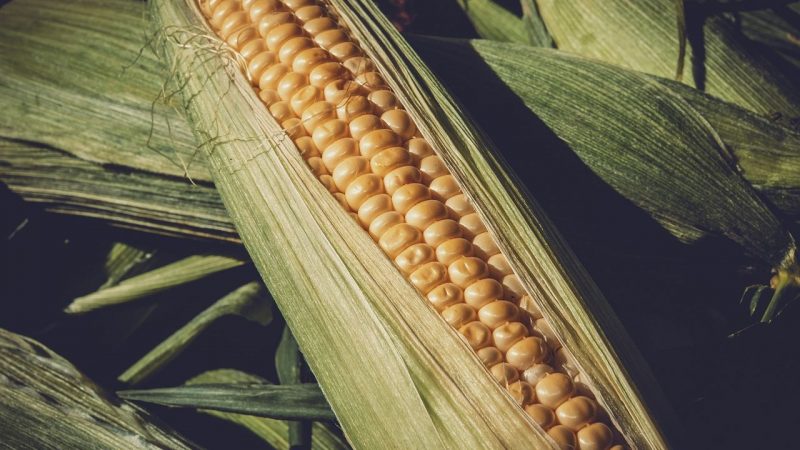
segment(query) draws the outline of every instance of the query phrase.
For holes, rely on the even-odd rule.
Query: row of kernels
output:
[[[289,62],[290,58],[301,52],[313,53],[308,39],[299,37],[287,38],[292,33],[297,33],[298,29],[285,26],[289,21],[287,14],[280,14],[280,21],[270,20],[269,16],[259,16],[262,21],[261,31],[268,34],[268,44],[272,50],[277,50],[282,60]],[[380,180],[368,174],[363,174],[357,179],[360,183],[353,183],[357,180],[338,181],[334,175],[334,183],[346,190],[345,196],[336,196],[343,204],[347,201],[353,209],[357,209],[367,200],[380,192]],[[371,163],[373,174],[386,175],[394,169],[403,169],[409,166],[410,153],[399,147],[390,147],[374,157]],[[407,212],[405,219],[413,225],[423,229],[435,222],[446,218],[448,212],[441,203],[432,200],[415,206],[413,210]],[[386,138],[387,131],[394,131],[393,135],[401,138],[412,138],[415,131],[413,123],[404,111],[394,111],[390,114],[386,114],[382,122],[391,128],[383,132],[383,140],[397,145],[396,139]],[[323,160],[328,170],[332,170],[342,156],[354,156],[355,150],[354,145],[342,145],[331,150],[331,158],[325,158],[328,152],[323,152]],[[312,132],[317,138],[318,121],[308,120],[318,116],[327,119],[324,102],[320,108],[312,109],[312,113],[304,112],[307,131]],[[432,270],[439,266],[427,266],[427,276],[423,277],[419,275],[415,277],[423,291],[441,277],[435,275],[439,270]],[[303,103],[311,103],[308,99],[314,97],[314,86],[310,86],[305,92],[300,92],[293,102],[295,113],[301,113]],[[381,109],[398,106],[394,95],[389,91],[379,91],[379,103],[383,105]],[[271,111],[282,123],[289,120],[291,112],[283,105],[271,107]],[[304,72],[314,71],[313,64],[304,63],[305,59],[315,61],[315,55],[311,54],[308,58],[301,58],[299,63],[294,60],[293,69]],[[285,81],[279,84],[288,85],[292,88],[280,93],[281,98],[288,98],[297,88],[300,83],[286,83]],[[427,260],[423,255],[430,253],[418,247],[412,252],[417,262]],[[323,144],[326,136],[331,134],[329,127],[325,127],[314,144]],[[380,136],[366,136],[364,148],[375,147],[369,143],[381,141]],[[470,263],[472,267],[478,265],[474,261],[467,261],[465,270],[453,270],[455,274],[469,273]],[[347,103],[357,105],[348,109],[367,114],[366,107],[359,111],[358,103],[349,98]],[[263,23],[274,24],[279,22],[283,25],[277,31],[268,29]],[[338,128],[341,135],[346,129],[342,124],[333,123],[334,132]],[[352,119],[349,114],[342,113],[341,106],[339,110],[341,119]],[[447,251],[440,251],[440,259],[447,259],[449,255]],[[412,170],[404,178],[414,180],[415,176]],[[323,61],[324,57],[318,52],[316,56],[317,63]],[[283,73],[283,78],[287,78],[289,74],[288,69],[279,71]],[[399,217],[394,217],[390,224],[397,225],[393,222],[399,222]],[[325,175],[321,169],[317,169],[318,175]],[[284,47],[278,47],[279,42],[285,42]],[[400,261],[409,261],[409,257],[403,257]],[[454,246],[443,246],[445,250]],[[408,264],[402,264],[408,271]],[[306,32],[314,32],[307,27]],[[374,235],[386,228],[382,227]],[[345,175],[352,171],[344,170]],[[255,72],[253,79],[259,74]],[[265,87],[275,87],[274,84]],[[319,102],[311,105],[319,105]],[[359,165],[363,166],[363,160]],[[455,246],[456,251],[460,248]],[[472,327],[478,329],[477,325]]]
[[[457,241],[450,245],[441,246],[445,251],[439,251],[440,259],[443,259],[454,266],[449,272],[461,285],[461,287],[469,287],[472,281],[478,281],[477,279],[482,278],[487,270],[483,266],[482,261],[476,258],[464,259],[458,257],[464,254],[466,241],[465,243],[462,238],[461,242]],[[441,203],[434,200],[429,200],[418,205],[413,204],[406,213],[406,220],[411,219],[411,223],[419,228],[425,229],[430,225],[444,220],[447,216],[447,211]],[[475,314],[473,309],[467,313],[467,317],[462,317],[458,320],[452,319],[449,321],[455,325],[461,325],[454,322],[463,322],[466,320],[471,320],[475,323],[459,326],[461,332],[466,336],[468,341],[476,348],[484,347],[490,343],[491,337],[489,327],[484,325],[480,322],[474,321],[475,317],[468,317]],[[507,302],[490,302],[491,304],[482,309],[479,304],[479,317],[490,324],[494,329],[500,322],[504,323],[512,316],[519,314],[514,305]],[[379,160],[376,164],[372,164],[373,172],[383,175],[389,172],[393,169],[398,169],[404,166],[408,166],[410,161],[404,157],[411,153],[403,153],[401,148],[395,147],[389,147],[388,151],[382,151]],[[435,265],[431,264],[423,268],[426,270],[418,272],[416,275],[412,273],[412,282],[416,281],[416,285],[424,292],[430,288],[436,286],[438,282],[445,279],[444,272],[440,265]],[[354,195],[336,196],[343,204],[348,203],[356,210],[364,202],[375,195],[364,195],[363,198],[357,198],[358,188],[354,194],[352,180],[348,180],[347,174],[352,174],[354,170],[343,170],[344,176],[339,178],[345,178],[337,182],[338,177],[334,177],[334,181],[340,189],[344,189],[349,193]],[[405,113],[400,115],[396,115],[392,129],[402,134],[401,138],[405,137],[409,138],[413,136],[414,130],[413,124]],[[409,264],[403,264],[402,261],[409,261],[424,262],[430,259],[429,255],[431,253],[429,249],[425,249],[420,245],[414,246],[412,252],[413,258],[407,256],[400,258],[400,265],[405,267],[410,270]],[[397,138],[391,135],[397,136],[398,133],[387,134],[388,130],[384,130],[382,139],[379,132],[377,136],[371,136],[367,138],[364,147],[368,148],[377,146],[372,142],[378,142],[378,150],[383,150],[380,146],[380,142],[397,145]],[[409,242],[416,239],[410,229],[405,227],[392,227],[396,229],[395,237],[400,236],[401,240],[395,242]],[[272,107],[271,111],[280,121],[284,122],[290,119],[291,112],[286,108]],[[368,178],[368,174],[364,174],[357,179],[364,181],[373,187],[372,192],[368,189],[366,191],[370,194],[379,194],[378,190],[379,182],[373,178]],[[322,132],[318,133],[316,131],[318,124],[313,124],[307,128],[315,136],[319,135],[316,143],[322,143],[325,137],[325,133],[330,134],[330,127],[325,127]],[[437,164],[428,164],[428,174],[436,174],[444,169],[439,161]],[[331,158],[326,161],[329,170],[335,170],[336,162],[335,158]],[[419,147],[423,147],[423,152],[428,153],[430,152],[426,145],[422,145],[418,140],[411,145],[417,147],[419,153]],[[395,252],[385,243],[392,240],[384,238],[384,249],[393,257]],[[333,153],[344,154],[348,156],[354,156],[355,150],[354,148],[348,152],[340,152],[335,149]],[[334,124],[334,135],[337,128],[341,134],[345,130],[342,124]],[[295,101],[295,112],[299,113],[302,108],[297,105],[301,102]],[[285,55],[289,53],[276,48],[273,43],[273,50],[278,50],[279,54]],[[365,166],[364,161],[357,161],[356,166]],[[318,175],[325,176],[321,168],[317,168]],[[434,235],[431,239],[435,240],[436,232],[428,232],[429,236]],[[289,97],[290,91],[282,95],[283,98]],[[399,225],[400,220],[398,216],[394,221],[399,222],[393,225]],[[476,296],[472,288],[473,293],[470,297],[474,300]],[[431,160],[432,155],[427,155],[426,159]],[[446,195],[447,199],[453,195]],[[499,299],[499,294],[494,297]],[[282,75],[288,75],[288,71]],[[279,40],[274,38],[273,42]],[[269,31],[262,27],[262,30]],[[355,173],[360,173],[356,169]],[[429,211],[433,209],[433,214]],[[384,234],[378,232],[374,234]],[[461,263],[456,266],[456,262]],[[365,191],[363,188],[359,191]],[[454,261],[447,261],[451,259]]]

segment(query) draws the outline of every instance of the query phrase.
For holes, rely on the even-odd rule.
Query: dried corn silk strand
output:
[[[618,433],[611,430],[589,387],[578,382],[579,373],[541,315],[527,312],[538,310],[469,201],[443,163],[423,137],[377,69],[327,7],[310,0],[206,0],[199,5],[217,35],[238,52],[246,63],[246,74],[268,110],[293,141],[314,174],[353,218],[365,229],[417,289],[477,353],[495,379],[562,448],[607,449],[623,441]]]

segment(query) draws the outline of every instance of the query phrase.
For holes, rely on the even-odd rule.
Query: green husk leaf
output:
[[[219,255],[193,255],[188,257],[125,280],[115,286],[99,290],[84,296],[74,299],[65,311],[72,314],[85,313],[95,309],[132,301],[209,276],[216,273],[244,265],[247,261],[237,258]]]
[[[331,421],[336,419],[318,385],[312,384],[277,385],[258,383],[233,383],[231,384],[195,384],[188,386],[139,390],[127,390],[116,392],[121,398],[141,402],[153,403],[165,406],[199,408],[239,414],[252,415],[269,418],[294,420],[301,419]]]
[[[248,429],[278,450],[287,450],[291,448],[289,440],[289,429],[286,421],[203,409],[199,411],[240,425]],[[267,383],[265,379],[246,373],[230,369],[220,369],[202,373],[188,381],[186,385],[218,383]],[[330,424],[319,422],[313,422],[311,426],[312,431],[311,438],[311,448],[315,450],[336,450],[348,448],[347,444],[332,430]]]
[[[457,0],[462,9],[464,10],[479,35],[486,38],[501,41],[531,43],[531,35],[527,24],[523,20],[501,6],[491,0]]]
[[[540,12],[559,49],[670,79],[675,73],[679,44],[675,26],[675,0],[643,0],[634,2],[615,0],[588,3],[578,0],[537,0]],[[691,63],[683,78],[685,82],[718,97],[762,114],[782,113],[788,115],[800,115],[800,93],[796,80],[785,74],[737,33],[733,24],[725,18],[716,16],[706,18],[692,9],[687,9],[687,34],[690,44],[688,52]]]
[[[301,351],[288,326],[285,326],[275,355],[275,365],[280,384],[297,384],[302,382],[301,375],[302,375],[303,359]],[[306,447],[311,437],[311,424],[308,422],[293,421],[288,423],[288,435],[289,442],[292,447]]]
[[[34,203],[53,213],[103,220],[116,226],[171,236],[211,239],[239,243],[235,230],[213,186],[204,183],[191,185],[186,180],[141,171],[163,159],[159,154],[150,153],[135,159],[124,160],[127,151],[120,151],[118,162],[134,167],[144,159],[152,159],[151,163],[142,163],[142,170],[120,170],[116,167],[89,162],[55,149],[0,138],[0,181],[28,202]],[[119,22],[132,19],[121,11],[118,15]],[[65,40],[75,39],[65,35]],[[74,41],[73,45],[85,45]]]
[[[260,282],[250,282],[238,288],[220,299],[199,314],[149,352],[117,378],[124,383],[133,385],[140,384],[167,365],[191,344],[193,340],[217,319],[227,315],[236,315],[265,326],[271,322],[272,318],[271,304],[265,291]]]
[[[616,190],[652,215],[680,239],[692,241],[712,232],[726,236],[773,267],[782,268],[793,261],[794,239],[737,172],[723,140],[730,136],[733,148],[748,152],[748,137],[759,136],[761,141],[779,144],[775,148],[761,147],[761,154],[790,154],[800,148],[800,136],[751,114],[698,93],[690,94],[676,83],[557,52],[512,44],[478,40],[467,43],[449,40],[426,40],[433,60],[438,59],[445,65],[477,63],[483,62],[597,174]],[[783,161],[767,160],[764,165],[774,166],[800,163],[796,153]],[[742,153],[745,173],[758,166],[757,160]],[[469,73],[471,78],[460,82],[475,85],[475,71],[463,67],[453,73]],[[727,132],[720,136],[714,123]]]
[[[3,447],[18,449],[55,449],[78,448],[117,449],[147,449],[158,448],[181,449],[198,448],[196,446],[134,405],[107,394],[67,361],[48,348],[31,339],[0,329],[0,433]]]
[[[196,159],[197,149],[191,131],[164,95],[159,63],[150,49],[145,46],[147,25],[141,2],[126,0],[89,0],[78,2],[65,2],[58,0],[11,1],[0,9],[0,107],[4,112],[0,117],[0,137],[42,143],[99,164],[112,164],[202,181],[210,181],[205,161]]]
[[[210,161],[216,185],[256,266],[266,281],[350,441],[357,447],[550,447],[554,445],[497,384],[464,342],[449,328],[311,174],[296,149],[253,92],[226,49],[207,30],[194,3],[153,2],[157,47],[163,49],[189,118]],[[647,367],[605,301],[539,208],[527,199],[490,150],[490,146],[371,1],[332,1],[333,7],[383,73],[432,145],[436,148],[495,235],[532,296],[541,300],[542,311],[581,364],[581,371],[597,385],[597,395],[634,446],[664,447],[663,427],[670,428],[669,413]]]
[[[520,42],[540,47],[551,48],[555,45],[539,13],[535,0],[520,0],[523,13],[522,19],[526,28],[528,36],[528,42]],[[490,39],[488,36],[484,38]]]

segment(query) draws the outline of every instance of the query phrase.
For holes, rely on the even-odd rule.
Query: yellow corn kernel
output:
[[[562,425],[556,425],[548,430],[548,435],[556,442],[560,449],[565,450],[573,450],[577,448],[577,438],[574,432],[570,429]]]
[[[560,424],[566,426],[574,431],[577,431],[594,420],[597,413],[597,405],[592,399],[582,396],[576,396],[561,404],[555,411],[557,417]]]
[[[582,450],[603,450],[608,448],[613,441],[613,434],[608,426],[601,422],[597,422],[580,429],[577,433],[578,448]]]
[[[571,378],[566,375],[559,373],[551,373],[540,380],[536,385],[536,394],[540,403],[551,408],[556,408],[570,398],[574,391],[574,386]]]
[[[525,410],[532,419],[541,427],[546,430],[555,424],[555,413],[549,408],[540,404],[532,404],[525,406]]]

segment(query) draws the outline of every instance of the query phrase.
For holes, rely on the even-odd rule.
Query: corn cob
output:
[[[601,449],[622,448],[620,434],[612,431],[604,421],[604,414],[587,385],[582,384],[571,358],[553,334],[471,204],[436,153],[417,130],[416,125],[372,63],[329,9],[310,0],[201,0],[199,7],[218,36],[239,53],[246,65],[245,72],[264,104],[296,145],[313,173],[375,241],[447,322],[461,334],[501,385],[562,448]]]

